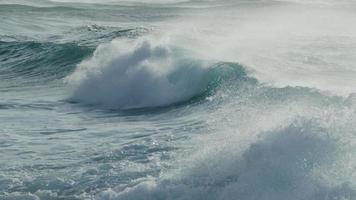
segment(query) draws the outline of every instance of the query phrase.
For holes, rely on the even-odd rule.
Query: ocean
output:
[[[356,1],[350,0],[102,0],[0,0],[0,200],[318,200],[356,200]]]

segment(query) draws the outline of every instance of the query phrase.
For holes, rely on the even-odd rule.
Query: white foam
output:
[[[157,180],[153,179],[149,179],[140,183],[135,186],[120,192],[110,189],[103,192],[96,199],[115,200],[113,199],[134,200],[174,199],[187,200],[191,199],[200,200],[228,200],[233,199],[256,200],[283,200],[287,198],[293,200],[306,200],[311,199],[315,200],[336,199],[341,199],[352,200],[356,197],[356,192],[351,184],[347,182],[332,184],[326,182],[315,175],[315,171],[322,170],[322,166],[334,159],[335,154],[335,145],[334,141],[323,136],[321,136],[315,128],[304,124],[300,127],[292,126],[270,135],[266,138],[253,144],[241,155],[234,150],[233,146],[220,147],[223,151],[212,152],[209,156],[202,160],[193,161],[194,165],[184,170],[177,176],[171,179],[161,178]]]
[[[119,108],[121,109],[132,108],[163,106],[188,100],[191,98],[204,92],[209,82],[206,78],[207,69],[208,64],[196,59],[192,59],[190,53],[182,49],[176,49],[162,42],[154,43],[152,39],[142,39],[140,40],[115,40],[108,44],[99,46],[95,52],[93,57],[81,63],[73,74],[66,80],[75,86],[71,100],[87,104],[101,105],[110,108]]]

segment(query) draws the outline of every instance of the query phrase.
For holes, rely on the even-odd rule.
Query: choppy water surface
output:
[[[354,25],[356,17],[356,5],[354,1],[312,1],[222,1],[94,1],[0,0],[0,199],[8,200],[87,199],[140,199],[285,200],[356,200],[356,29]]]

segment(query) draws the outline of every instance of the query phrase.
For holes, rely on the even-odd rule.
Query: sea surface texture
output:
[[[94,0],[0,0],[0,200],[356,200],[356,0]]]

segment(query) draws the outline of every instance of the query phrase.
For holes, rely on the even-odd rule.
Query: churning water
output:
[[[356,2],[352,0],[280,0],[198,0],[186,1],[162,0],[108,1],[90,0],[0,0],[0,200],[11,200],[129,200],[224,200],[356,200]]]

